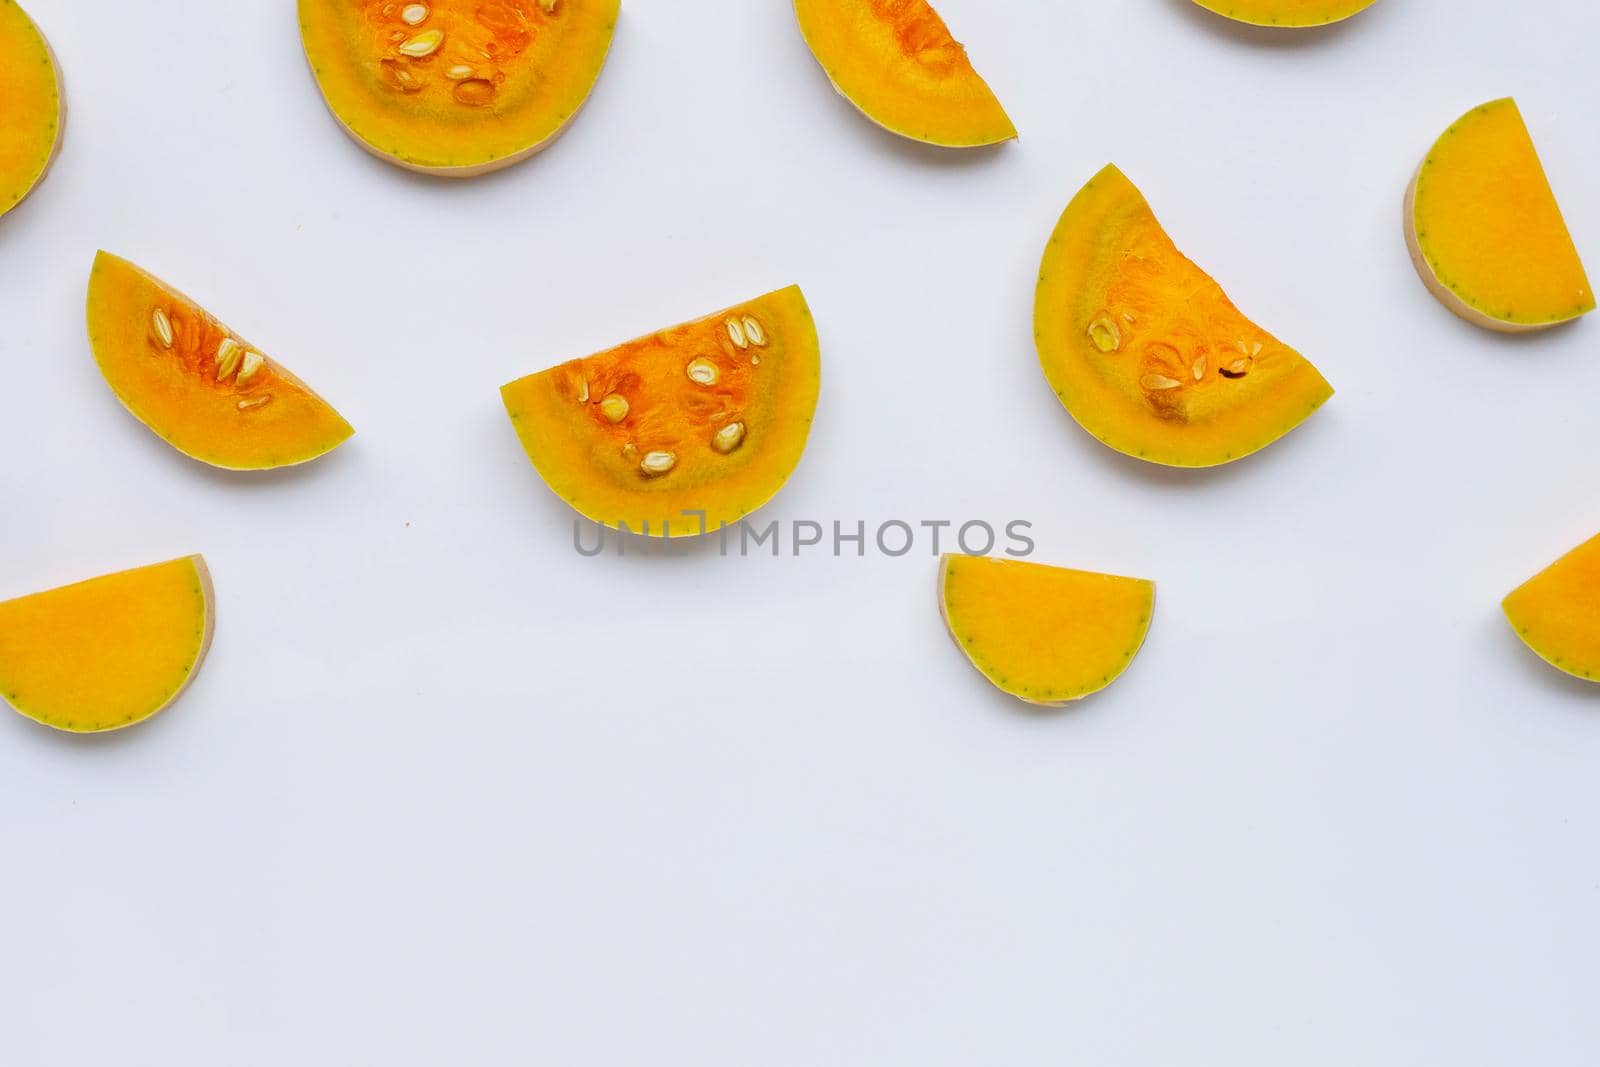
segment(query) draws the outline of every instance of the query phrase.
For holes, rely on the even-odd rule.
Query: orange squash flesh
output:
[[[306,462],[328,452],[353,434],[350,424],[300,380],[238,336],[180,292],[126,260],[103,251],[96,258],[88,286],[87,317],[91,345],[100,370],[117,397],[133,415],[178,450],[204,463],[231,470],[271,469]]]
[[[702,533],[700,519],[687,512],[704,512],[706,529],[738,521],[774,496],[798,464],[806,444],[820,386],[820,355],[812,316],[798,287],[790,287],[714,314],[509,383],[502,390],[502,399],[529,459],[552,489],[582,515],[612,528],[676,537]]]
[[[59,68],[45,38],[25,12],[12,0],[0,0],[0,52],[6,59],[0,66],[0,105],[4,108],[0,129],[0,216],[17,206],[44,177],[59,149],[64,128],[65,104]]]
[[[1429,290],[1453,312],[1477,325],[1503,332],[1530,332],[1570,321],[1595,309],[1595,295],[1529,133],[1514,100],[1507,98],[1477,107],[1457,121],[1433,146],[1407,190],[1404,215],[1407,241],[1416,269]]]
[[[1541,657],[1562,671],[1592,681],[1600,681],[1600,535],[1570,552],[1507,596],[1501,607],[1519,638]]]
[[[947,147],[976,147],[1015,139],[1016,129],[985,81],[976,73],[963,48],[926,0],[795,0],[796,13],[804,39],[838,91],[873,121],[895,133],[919,141]]]
[[[0,603],[0,696],[21,714],[59,730],[88,733],[118,730],[148,719],[170,705],[193,680],[209,648],[214,624],[214,598],[209,571],[199,555],[113,574]]]
[[[1310,362],[1239,312],[1215,281],[1177,250],[1140,193],[1114,166],[1107,166],[1076,195],[1063,214],[1045,251],[1036,292],[1035,337],[1043,372],[1068,411],[1088,432],[1118,451],[1156,463],[1182,467],[1212,467],[1254,453],[1295,428],[1332,395],[1332,389]]]
[[[987,679],[1001,690],[1028,703],[1055,707],[1086,697],[1108,686],[1127,668],[1143,644],[1153,616],[1155,585],[1149,581],[1068,569],[1017,560],[944,555],[939,574],[941,611],[954,641]]]
[[[372,154],[408,169],[450,177],[470,177],[513,164],[543,149],[566,127],[590,94],[607,56],[619,11],[619,0],[298,0],[302,42],[317,83],[331,111],[355,141]]]
[[[1260,26],[1295,28],[1317,27],[1341,21],[1361,12],[1372,5],[1376,0],[1195,0],[1200,6],[1234,20]]]

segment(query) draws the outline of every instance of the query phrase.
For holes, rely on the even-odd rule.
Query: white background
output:
[[[1341,28],[1286,37],[1234,27],[1179,0],[943,0],[939,7],[1022,130],[1021,143],[960,156],[882,134],[832,93],[781,0],[628,0],[598,91],[561,142],[532,162],[461,185],[416,177],[362,154],[327,114],[305,66],[288,0],[29,0],[64,64],[73,113],[50,179],[0,223],[0,597],[199,550],[215,573],[220,620],[206,669],[161,718],[118,736],[73,739],[0,715],[0,1060],[10,1064],[1109,1065],[1592,1064],[1600,1060],[1600,691],[1548,669],[1514,639],[1497,609],[1504,592],[1600,528],[1599,321],[1506,340],[1453,319],[1414,277],[1399,231],[1402,189],[1431,140],[1472,104],[1517,95],[1590,269],[1600,269],[1600,83],[1591,74],[1600,15],[1583,0],[1386,0]],[[527,466],[496,392],[509,379],[797,280],[812,302],[824,349],[824,387],[806,460],[761,520],[1031,519],[1040,560],[1156,578],[1159,608],[1146,650],[1114,688],[1066,712],[1034,713],[991,690],[948,641],[936,611],[931,557],[736,559],[577,557],[570,514]],[[1030,341],[1034,271],[1048,233],[1072,192],[1110,159],[1140,184],[1175,237],[1253,317],[1313,358],[1339,393],[1310,423],[1257,457],[1211,473],[1165,471],[1114,455],[1075,426],[1043,382]],[[216,473],[173,452],[124,413],[96,373],[83,330],[84,283],[97,246],[129,256],[179,286],[310,381],[359,428],[352,442],[308,468],[253,478]]]

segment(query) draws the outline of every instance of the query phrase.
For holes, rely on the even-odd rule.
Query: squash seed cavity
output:
[[[452,96],[457,102],[467,106],[482,106],[491,102],[496,92],[494,83],[484,78],[473,78],[456,83]]]

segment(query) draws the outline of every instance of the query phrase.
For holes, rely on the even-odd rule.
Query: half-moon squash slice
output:
[[[1100,691],[1121,676],[1141,647],[1152,620],[1155,590],[1153,582],[1015,560],[947,554],[940,560],[939,589],[941,611],[953,639],[977,669],[997,688],[1027,703],[1058,707]]]
[[[605,526],[658,536],[689,536],[736,521],[760,507],[780,489],[799,462],[807,440],[820,386],[820,352],[811,313],[798,287],[789,287],[696,320],[512,382],[501,388],[504,404],[530,461],[551,488],[581,514]]]
[[[1507,596],[1501,607],[1518,637],[1543,659],[1564,672],[1592,681],[1600,681],[1600,535],[1565,555]]]
[[[43,34],[14,0],[0,0],[0,53],[6,58],[0,65],[0,105],[4,108],[0,129],[0,216],[16,206],[42,181],[59,150],[64,129],[65,101],[60,70]]]
[[[1311,28],[1341,21],[1362,12],[1377,0],[1194,0],[1202,7],[1233,20],[1259,26],[1290,28]]]
[[[404,168],[448,177],[465,178],[499,169],[536,154],[565,129],[592,91],[610,48],[620,0],[298,0],[302,43],[318,85],[333,115],[364,150]]]
[[[1482,105],[1463,116],[1435,143],[1414,177],[1405,197],[1405,232],[1412,259],[1426,287],[1452,312],[1477,325],[1501,332],[1531,332],[1575,319],[1595,309],[1595,296],[1533,142],[1515,102],[1508,98]]]
[[[214,623],[214,599],[210,576],[203,559],[197,555],[101,577],[0,603],[0,697],[23,715],[59,730],[85,733],[118,730],[145,720],[172,704],[194,678],[209,647]]]

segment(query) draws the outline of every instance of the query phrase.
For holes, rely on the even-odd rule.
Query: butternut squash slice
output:
[[[1600,535],[1565,555],[1507,596],[1501,607],[1518,637],[1543,659],[1563,672],[1592,681],[1600,681]]]
[[[1533,142],[1515,101],[1506,97],[1477,107],[1458,120],[1433,146],[1407,190],[1404,215],[1407,244],[1424,285],[1451,311],[1476,325],[1502,332],[1538,331],[1579,317],[1595,309],[1595,296]]]
[[[1035,337],[1043,372],[1067,410],[1090,433],[1114,449],[1151,462],[1180,467],[1208,467],[1236,460],[1263,448],[1300,424],[1332,395],[1332,389],[1310,362],[1239,312],[1215,281],[1179,252],[1138,190],[1113,166],[1107,166],[1078,193],[1065,210],[1045,250],[1036,292]]]
[[[926,0],[795,0],[796,15],[806,42],[838,92],[881,127],[911,139],[945,147],[976,147],[1016,139],[1017,131],[988,85],[975,71],[964,49]]]
[[[499,169],[538,153],[565,129],[592,91],[607,56],[620,7],[619,0],[298,0],[302,42],[313,73],[331,112],[359,145],[374,155],[407,169],[463,179]]]
[[[820,354],[812,315],[798,287],[788,287],[706,317],[510,383],[502,388],[503,402],[530,461],[552,489],[582,515],[607,526],[655,536],[687,536],[735,522],[763,505],[781,488],[799,462],[807,440],[820,386]]]
[[[171,704],[193,680],[209,648],[214,624],[214,597],[209,572],[201,556],[196,555],[101,577],[0,603],[0,697],[25,716],[58,730],[86,733],[117,730],[145,721]]]
[[[204,463],[230,470],[258,470],[294,465],[323,455],[350,437],[354,430],[338,413],[295,376],[226,327],[177,290],[124,259],[101,250],[96,257],[88,288],[87,317],[91,346],[103,376],[119,400],[138,419],[179,451]]]
[[[1290,28],[1308,28],[1339,22],[1363,11],[1373,4],[1376,0],[1194,0],[1202,7],[1236,21],[1262,26]]]
[[[953,639],[977,669],[1001,691],[1033,705],[1062,706],[1106,688],[1126,670],[1145,640],[1153,615],[1155,588],[1153,582],[1014,560],[946,554],[942,559],[939,574],[941,611]]]
[[[65,107],[63,84],[55,57],[42,33],[14,0],[0,0],[0,52],[6,59],[0,66],[0,104],[5,110],[0,126],[0,216],[16,206],[42,181],[59,150],[64,129]]]

